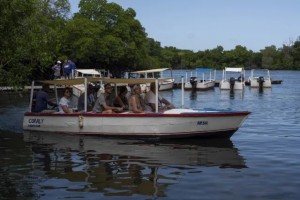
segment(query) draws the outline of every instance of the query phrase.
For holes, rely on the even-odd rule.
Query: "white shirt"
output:
[[[70,108],[70,104],[71,104],[70,100],[64,97],[62,97],[59,102],[59,112],[64,113],[64,110],[63,112],[62,106],[68,106],[66,107]]]
[[[156,96],[151,90],[149,91],[148,91],[144,99],[145,105],[145,111],[153,112],[151,111],[153,111],[150,105],[149,104],[151,103],[156,104]],[[158,98],[158,106],[159,108],[162,107],[161,100],[162,99],[159,95]]]

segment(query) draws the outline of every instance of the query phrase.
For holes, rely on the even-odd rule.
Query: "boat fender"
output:
[[[83,116],[79,116],[79,127],[82,128],[83,128],[84,123],[84,119]]]

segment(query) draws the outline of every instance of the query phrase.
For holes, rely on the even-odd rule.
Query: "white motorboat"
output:
[[[227,67],[223,70],[222,79],[219,84],[220,89],[223,90],[243,90],[245,86],[245,70],[242,68],[229,68]]]
[[[29,111],[24,114],[23,130],[37,131],[56,132],[77,134],[110,136],[142,138],[178,138],[201,137],[229,137],[236,132],[250,113],[251,112],[245,111],[212,110],[182,109],[184,108],[168,110],[163,113],[159,113],[156,107],[156,112],[139,114],[133,113],[117,113],[109,114],[82,112],[80,113],[76,112],[67,114],[54,112],[50,113],[34,113]],[[145,78],[139,79],[119,79],[97,78],[89,78],[79,79],[67,80],[52,80],[40,81],[46,84],[63,85],[81,84],[84,82],[86,86],[88,82],[102,81],[115,84],[122,83],[140,84],[141,83],[156,82],[158,85],[158,79],[149,79]],[[31,108],[32,100],[32,94],[31,99],[29,108]],[[87,102],[87,97],[85,92],[85,102]],[[88,109],[85,103],[85,111]],[[32,86],[34,89],[34,81]],[[33,95],[33,88],[31,91]]]
[[[251,88],[270,88],[272,87],[272,83],[269,70],[267,69],[252,69],[251,72],[250,76],[248,80]]]
[[[130,77],[137,78],[160,78],[163,79],[159,81],[159,91],[161,91],[173,89],[174,84],[175,80],[172,76],[172,71],[168,68],[162,68],[158,69],[155,69],[145,70],[130,72],[128,76]],[[142,90],[145,91],[149,88],[150,85],[148,84],[146,85],[141,85]],[[171,74],[167,76],[167,75],[163,73],[169,69]]]
[[[205,90],[214,89],[215,85],[215,81],[216,71],[211,69],[205,68],[196,68],[195,73],[191,72],[189,79],[188,80],[188,75],[186,72],[186,80],[184,85],[184,89],[187,90]]]
[[[76,69],[74,73],[76,73],[75,74],[74,78],[78,78],[91,77],[95,77],[93,78],[100,77],[98,78],[102,77],[102,75],[98,70],[92,69]],[[78,97],[83,93],[85,92],[85,85],[83,84],[75,84],[77,85],[72,85],[73,95],[76,95],[74,96]]]
[[[80,78],[89,78],[87,77],[93,78],[97,78],[108,77],[109,71],[107,71],[103,69],[98,70],[94,69],[75,69],[74,73],[75,75],[74,77],[75,79]],[[72,91],[74,96],[78,98],[81,94],[85,92],[85,85],[83,84],[75,84],[77,85],[72,85]],[[101,81],[100,81],[97,83],[99,88],[97,96],[104,92],[104,87]],[[91,83],[94,84],[96,83]]]

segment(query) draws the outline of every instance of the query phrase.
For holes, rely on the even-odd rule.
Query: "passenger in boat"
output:
[[[150,89],[146,94],[144,101],[145,101],[145,110],[149,112],[155,112],[156,108],[156,97],[155,93],[156,89],[156,85],[154,82],[150,84]],[[169,101],[164,98],[163,98],[160,96],[158,96],[158,110],[159,112],[163,112],[170,109],[174,109],[175,107],[174,105],[169,102]]]
[[[126,97],[127,95],[128,103],[129,101],[131,96],[134,95],[133,86],[134,88],[135,84],[128,84],[129,90],[131,90],[127,93]]]
[[[126,86],[121,86],[119,92],[119,93],[116,97],[114,103],[114,105],[118,107],[122,107],[124,111],[128,110],[129,109],[129,105],[127,95],[128,91]]]
[[[92,111],[93,108],[95,103],[95,97],[94,95],[95,91],[92,85],[88,85],[87,92],[87,112]],[[78,100],[78,105],[77,107],[79,112],[85,111],[84,110],[84,103],[85,93],[81,94]]]
[[[140,85],[135,85],[133,88],[133,90],[134,94],[130,97],[129,104],[129,110],[133,112],[134,113],[144,113],[145,107],[143,97],[142,99],[141,93],[142,93]]]
[[[34,94],[33,97],[34,102],[35,100],[34,112],[42,112],[46,110],[48,105],[51,106],[56,106],[58,105],[54,103],[49,100],[49,94],[48,96],[49,89],[49,85],[47,84],[43,84],[42,87],[42,89]]]
[[[71,113],[73,112],[71,104],[71,99],[70,101],[72,94],[72,89],[68,87],[67,86],[64,90],[63,97],[60,99],[59,104],[59,112],[62,113]]]
[[[123,110],[123,108],[121,107],[117,107],[113,105],[113,101],[111,96],[112,92],[112,86],[108,83],[104,85],[104,88],[105,92],[101,94],[100,95],[95,103],[94,107],[93,108],[93,112],[96,113],[109,113],[122,112]]]

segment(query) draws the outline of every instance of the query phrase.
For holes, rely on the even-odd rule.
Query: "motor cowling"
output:
[[[257,80],[259,83],[263,83],[264,81],[264,77],[261,76],[257,78]]]
[[[258,84],[259,84],[259,88],[263,88],[263,85],[265,81],[264,82],[264,77],[261,76],[257,78]]]
[[[197,77],[190,77],[190,82],[192,86],[192,88],[196,88],[197,84]]]

